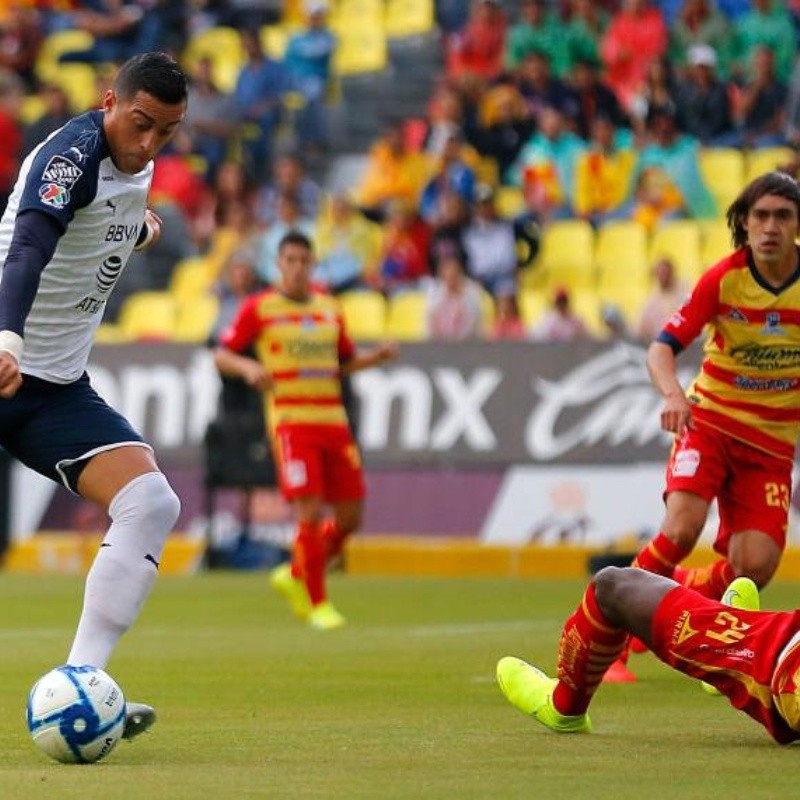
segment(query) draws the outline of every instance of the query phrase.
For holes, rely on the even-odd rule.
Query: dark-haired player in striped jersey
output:
[[[104,508],[112,521],[86,580],[83,610],[67,662],[105,667],[119,638],[136,619],[155,579],[162,549],[179,513],[180,502],[156,464],[152,450],[128,422],[93,391],[86,372],[90,348],[108,296],[133,249],[149,246],[160,234],[160,219],[146,208],[155,155],[171,140],[186,111],[187,77],[172,58],[162,53],[147,53],[125,62],[103,99],[102,108],[74,118],[40,145],[24,160],[0,227],[0,445],[23,463]],[[156,717],[151,707],[129,703],[125,735],[128,739],[149,727]]]
[[[662,428],[676,435],[666,472],[666,514],[659,533],[636,557],[632,565],[672,578],[708,597],[719,600],[727,585],[738,576],[750,577],[759,588],[766,585],[776,571],[785,546],[794,452],[800,428],[800,262],[796,240],[800,231],[800,187],[792,177],[773,171],[750,182],[728,209],[727,218],[735,251],[705,272],[684,305],[673,315],[648,351],[648,367],[654,384],[663,397]],[[706,568],[686,569],[676,566],[692,551],[705,525],[710,502],[717,499],[720,521],[714,549],[722,557]],[[676,356],[707,328],[705,355],[698,375],[686,392],[676,378]],[[619,661],[609,673],[612,680],[632,678]]]

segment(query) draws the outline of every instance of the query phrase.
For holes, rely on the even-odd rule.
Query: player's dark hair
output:
[[[114,81],[114,89],[118,97],[129,101],[139,92],[147,93],[163,103],[175,105],[185,101],[188,95],[188,83],[186,74],[172,57],[162,52],[150,52],[132,57],[122,65]]]
[[[765,174],[751,181],[731,204],[726,213],[726,219],[733,245],[737,249],[743,247],[747,242],[747,232],[744,227],[744,222],[752,206],[762,197],[766,195],[777,195],[793,202],[800,219],[800,186],[794,178],[784,172],[774,171]]]
[[[290,230],[280,240],[278,248],[278,253],[282,252],[286,245],[297,245],[303,247],[310,252],[314,251],[310,238],[298,230]]]

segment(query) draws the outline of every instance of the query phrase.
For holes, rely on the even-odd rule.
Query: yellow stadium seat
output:
[[[270,25],[261,27],[260,32],[260,36],[264,52],[271,58],[275,60],[282,60],[284,56],[290,34],[290,32],[285,26]]]
[[[732,251],[731,234],[725,219],[703,222],[701,230],[701,261],[703,269],[710,267]]]
[[[749,182],[763,174],[771,171],[794,160],[795,155],[792,149],[788,147],[772,147],[748,151],[746,158],[746,181]]]
[[[39,95],[28,95],[23,98],[20,110],[20,119],[24,125],[29,125],[37,121],[45,112],[45,107],[43,98]]]
[[[94,37],[86,31],[75,29],[69,29],[48,34],[43,41],[38,52],[34,69],[37,78],[41,81],[48,82],[57,80],[61,69],[65,66],[59,63],[60,56],[67,52],[88,50],[94,45]]]
[[[562,285],[571,289],[595,288],[596,276],[594,258],[594,232],[589,223],[581,220],[552,221],[543,231],[542,248],[536,262],[536,268],[544,272],[547,285],[551,287]]]
[[[598,289],[603,295],[614,296],[619,290],[623,292],[632,284],[636,287],[646,286],[649,278],[649,269],[647,249],[648,245],[646,229],[641,224],[631,221],[613,221],[601,226],[596,233],[595,262],[598,275]]]
[[[434,5],[433,0],[387,0],[385,15],[385,30],[389,37],[398,37],[414,36],[430,32],[434,26]]]
[[[742,151],[736,148],[724,148],[704,148],[699,151],[699,162],[702,178],[714,197],[718,208],[723,214],[738,195],[745,183],[745,160]]]
[[[219,302],[215,295],[207,294],[202,296],[185,300],[177,305],[177,311],[173,337],[177,341],[200,343],[205,342],[209,337],[219,314]]]
[[[164,339],[171,340],[174,334],[177,318],[177,303],[168,292],[144,291],[132,295],[125,300],[121,309],[118,323],[125,337],[131,340],[146,339]]]
[[[601,307],[606,304],[618,307],[625,319],[629,324],[638,319],[645,301],[649,293],[649,288],[646,283],[634,282],[629,282],[601,288],[597,292]]]
[[[384,296],[379,292],[371,290],[354,290],[343,293],[339,297],[348,333],[355,340],[378,340],[384,338],[386,327],[387,305]]]
[[[494,323],[495,315],[495,303],[493,297],[488,291],[481,289],[480,293],[481,315],[481,327],[483,333],[488,333],[491,329]]]
[[[185,68],[191,73],[200,59],[206,57],[211,60],[213,77],[218,88],[225,92],[233,91],[240,71],[245,61],[244,53],[239,33],[233,27],[215,26],[194,35],[189,41],[184,51],[182,61]]]
[[[540,319],[548,307],[548,300],[546,295],[541,291],[533,289],[522,289],[519,294],[519,305],[520,315],[524,323],[529,327],[536,324]]]
[[[596,336],[602,336],[605,332],[605,328],[602,321],[601,313],[602,303],[600,297],[594,290],[584,288],[570,290],[570,305],[575,314],[581,318],[586,325],[590,333]]]
[[[195,257],[183,259],[175,265],[169,282],[169,292],[179,303],[185,300],[203,296],[211,290],[215,279],[215,269],[206,257]]]
[[[673,261],[677,275],[694,284],[702,270],[702,265],[700,251],[701,242],[700,227],[696,221],[686,220],[678,220],[666,223],[655,231],[650,242],[649,260],[651,264],[661,257],[668,257]]]
[[[101,323],[98,327],[95,333],[94,341],[99,344],[116,344],[130,341],[119,325],[111,323]]]
[[[522,190],[516,187],[508,186],[501,186],[496,190],[495,199],[495,203],[498,214],[503,218],[512,219],[524,212],[526,207],[525,199]]]
[[[340,0],[331,7],[328,17],[328,24],[338,35],[347,28],[364,24],[374,26],[379,26],[383,31],[384,13],[384,0]]]
[[[351,24],[337,31],[338,44],[333,57],[333,72],[341,76],[382,71],[388,66],[388,49],[386,35],[380,22],[365,21]]]
[[[386,333],[388,338],[400,341],[416,341],[423,340],[426,336],[426,307],[427,301],[425,293],[421,291],[407,291],[396,294],[388,300],[387,324]]]

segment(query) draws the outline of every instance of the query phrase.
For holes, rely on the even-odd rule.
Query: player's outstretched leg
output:
[[[130,740],[148,730],[156,722],[156,711],[150,706],[145,704],[133,702],[126,702],[126,719],[124,728],[122,738]]]
[[[582,733],[591,731],[591,724],[587,712],[574,716],[567,716],[558,712],[552,704],[552,693],[558,681],[549,677],[539,669],[516,657],[506,656],[498,661],[496,669],[497,680],[502,693],[511,704],[527,715],[532,716],[538,721],[553,731],[561,733]]]
[[[305,583],[302,578],[293,576],[291,563],[287,562],[276,567],[269,572],[269,584],[288,601],[292,610],[297,617],[303,620],[308,620],[311,609],[311,605]]]
[[[760,599],[757,585],[748,577],[739,577],[732,581],[723,594],[721,600],[723,604],[736,608],[755,611],[760,610]],[[702,680],[701,687],[711,696],[722,696],[721,692],[714,686]]]

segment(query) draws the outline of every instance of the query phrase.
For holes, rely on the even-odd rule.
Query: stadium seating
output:
[[[429,33],[434,27],[434,4],[432,0],[387,0],[385,12],[385,32],[390,37],[398,37],[414,36]]]
[[[239,34],[233,27],[215,26],[194,35],[189,41],[183,53],[183,66],[191,73],[200,59],[206,57],[211,59],[213,76],[216,85],[224,92],[231,92],[235,87],[238,76],[245,59]]]
[[[179,302],[203,296],[211,290],[215,277],[215,270],[207,258],[202,257],[186,258],[176,264],[171,275],[169,287],[170,294]]]
[[[708,268],[732,251],[731,235],[725,219],[704,222],[701,227],[701,261],[703,269]]]
[[[524,195],[519,188],[511,186],[500,186],[497,190],[495,196],[496,209],[501,217],[509,219],[513,219],[522,213],[526,207]]]
[[[604,336],[605,330],[601,315],[602,302],[597,292],[591,288],[580,288],[570,290],[570,305],[575,314],[583,320],[591,334],[597,336]]]
[[[377,340],[384,337],[386,328],[387,305],[384,296],[379,292],[371,290],[354,290],[343,293],[339,298],[349,335],[356,340]]]
[[[541,251],[536,262],[536,269],[543,271],[545,284],[550,287],[562,285],[572,289],[593,289],[596,282],[594,255],[594,232],[589,223],[581,220],[565,220],[550,223],[544,230]]]
[[[715,199],[719,213],[723,214],[742,189],[745,181],[745,161],[742,151],[734,148],[702,148],[699,153],[699,161],[702,177]]]
[[[519,294],[519,305],[520,315],[524,323],[529,327],[536,324],[540,319],[546,310],[548,305],[546,296],[541,291],[534,289],[523,289]]]
[[[794,160],[794,153],[792,149],[788,147],[773,147],[754,150],[748,152],[745,159],[746,165],[746,172],[745,179],[748,182],[765,173],[773,170],[777,167],[784,165]]]
[[[621,283],[647,283],[649,272],[647,231],[641,224],[633,221],[615,221],[604,224],[596,233],[594,257],[598,275],[598,289],[609,289]]]
[[[62,87],[67,94],[73,111],[81,112],[97,104],[97,71],[92,65],[81,63],[60,63],[59,59],[62,54],[72,51],[88,50],[94,44],[94,36],[82,30],[65,30],[51,33],[45,38],[39,51],[34,69],[37,79],[42,82],[53,83]]]
[[[176,328],[178,305],[173,297],[168,292],[144,291],[132,295],[125,300],[119,315],[119,326],[124,336],[130,340],[154,339],[169,340],[173,339]]]
[[[418,341],[426,338],[426,294],[422,291],[406,291],[389,298],[388,307],[386,334],[388,338],[400,341]]]
[[[177,341],[197,343],[202,343],[208,340],[218,316],[219,308],[218,299],[213,295],[208,294],[188,299],[176,304],[176,310],[174,327],[172,338]]]
[[[356,21],[354,20],[336,30],[338,45],[333,57],[333,70],[336,75],[342,76],[383,71],[388,67],[388,48],[386,36],[381,20],[374,21],[367,17]]]
[[[700,248],[701,244],[700,225],[694,220],[677,220],[666,223],[656,230],[651,239],[649,250],[649,263],[651,264],[661,257],[669,257],[675,266],[676,274],[693,284],[701,272],[701,261]]]
[[[288,43],[290,32],[287,28],[283,26],[270,25],[261,27],[259,32],[262,45],[265,53],[271,58],[275,60],[282,60]]]

